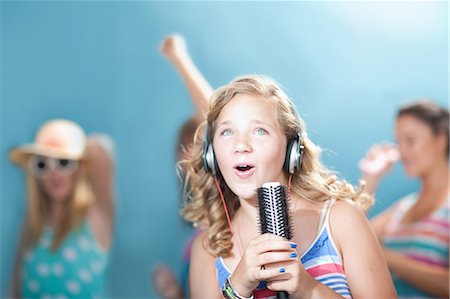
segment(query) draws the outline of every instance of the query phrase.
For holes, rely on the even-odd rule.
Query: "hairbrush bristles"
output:
[[[289,240],[291,239],[293,235],[291,225],[291,219],[287,189],[288,188],[277,183],[268,183],[263,185],[263,187],[257,189],[259,212],[259,220],[261,233],[271,233],[285,238]]]

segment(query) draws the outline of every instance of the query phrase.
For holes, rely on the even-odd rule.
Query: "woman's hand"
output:
[[[160,51],[170,60],[173,61],[181,58],[187,56],[187,49],[185,40],[182,35],[177,34],[173,34],[166,37],[163,41],[160,47]]]
[[[399,152],[395,145],[389,144],[376,144],[369,149],[364,158],[359,161],[359,167],[362,173],[362,178],[366,181],[367,185],[367,191],[373,194],[380,179],[388,173],[390,172],[394,163],[399,160],[400,156]]]
[[[286,291],[292,293],[297,290],[301,282],[300,275],[306,272],[300,262],[296,249],[296,244],[288,241],[281,237],[270,234],[263,234],[252,239],[249,243],[240,261],[230,279],[235,290],[242,296],[249,297],[258,285],[260,281],[268,280],[268,288],[275,291],[280,290]]]

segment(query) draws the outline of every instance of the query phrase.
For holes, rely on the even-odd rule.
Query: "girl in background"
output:
[[[179,132],[176,151],[177,161],[184,160],[188,157],[189,151],[192,146],[192,142],[196,130],[199,124],[204,121],[209,99],[213,91],[212,87],[204,77],[192,60],[187,49],[185,40],[181,35],[173,34],[165,38],[161,46],[161,52],[173,65],[185,84],[190,95],[195,108],[195,114],[184,122]],[[195,230],[189,239],[183,250],[183,254],[182,267],[179,280],[168,266],[161,264],[154,269],[152,276],[153,284],[156,290],[162,298],[169,299],[176,299],[188,297],[189,290],[188,280],[192,240],[199,231]],[[185,175],[185,169],[179,169],[181,177]]]
[[[291,101],[276,83],[267,78],[259,76],[245,76],[236,79],[215,91],[211,98],[207,119],[202,129],[207,130],[204,134],[197,132],[191,159],[185,162],[189,180],[186,205],[182,212],[185,218],[203,229],[194,241],[191,258],[190,285],[191,298],[276,298],[274,291],[287,291],[294,298],[395,298],[396,294],[386,265],[375,236],[363,212],[371,203],[371,197],[357,192],[348,184],[335,178],[319,161],[320,149],[308,138],[303,123],[299,118]],[[290,193],[292,222],[294,237],[290,242],[276,235],[258,233],[256,189],[273,180],[288,186]]]
[[[367,183],[367,190],[374,195],[379,182],[390,170],[394,162],[401,158],[407,176],[418,178],[421,184],[421,189],[400,199],[384,212],[374,218],[372,222],[375,231],[383,247],[383,251],[393,276],[399,297],[430,298],[449,298],[449,270],[450,198],[449,159],[449,114],[448,109],[440,107],[431,101],[417,101],[403,107],[397,112],[396,127],[396,136],[398,147],[386,144],[374,145],[360,162],[363,178]]]
[[[108,252],[111,247],[114,213],[113,170],[113,156],[111,139],[105,135],[94,135],[87,138],[80,125],[68,120],[57,119],[46,122],[39,130],[34,143],[14,148],[10,153],[10,159],[25,170],[28,196],[28,203],[13,275],[13,296],[27,298],[91,298],[101,296],[103,283],[108,259]]]

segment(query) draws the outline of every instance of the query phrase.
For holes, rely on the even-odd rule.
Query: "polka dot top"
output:
[[[85,221],[80,227],[70,232],[62,242],[58,249],[53,252],[50,248],[53,235],[53,230],[49,228],[45,228],[37,245],[26,253],[23,259],[22,266],[22,297],[27,298],[57,299],[72,298],[97,298],[102,296],[102,288],[108,257],[108,252],[100,248],[96,241],[88,224]]]

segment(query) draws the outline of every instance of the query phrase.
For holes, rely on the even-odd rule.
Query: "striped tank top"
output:
[[[386,228],[383,238],[383,242],[385,247],[424,264],[446,268],[448,269],[450,221],[449,217],[450,205],[449,200],[440,208],[424,218],[416,222],[406,224],[400,223],[409,209],[414,205],[417,200],[417,194],[410,194],[403,198],[396,204],[391,218]],[[400,298],[430,298],[431,296],[417,289],[392,273],[392,275],[398,294]]]
[[[346,298],[351,298],[351,294],[344,271],[342,263],[342,259],[337,249],[330,232],[329,217],[331,208],[335,201],[334,199],[330,199],[325,205],[321,212],[318,231],[314,240],[310,246],[300,258],[303,265],[308,274],[337,293]],[[215,262],[220,290],[222,288],[226,280],[232,273],[225,264],[222,257],[218,257]],[[254,299],[276,299],[276,293],[266,288],[266,281],[261,281],[257,288],[253,291]]]

